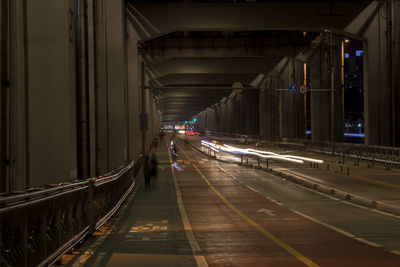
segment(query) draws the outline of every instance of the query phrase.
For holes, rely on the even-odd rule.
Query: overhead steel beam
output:
[[[164,89],[171,90],[183,89],[183,90],[187,89],[202,90],[226,90],[235,89],[231,87],[213,86],[215,87],[209,86],[194,86],[190,87],[184,86],[186,87],[176,86],[163,86],[161,87],[149,87],[152,89],[156,90],[160,90]],[[244,87],[240,89],[248,90],[255,89],[260,89],[260,88],[248,86]]]

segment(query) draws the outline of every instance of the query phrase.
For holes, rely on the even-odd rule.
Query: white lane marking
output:
[[[329,224],[323,222],[319,220],[305,214],[296,210],[292,209],[289,209],[293,212],[300,216],[310,220],[324,226],[341,234],[351,238],[356,238],[355,235],[352,234],[348,232],[336,227]]]
[[[346,236],[367,244],[376,247],[383,247],[382,245],[369,241],[361,237],[357,237],[354,235],[346,231],[331,225],[323,222],[298,211],[291,209],[289,209],[300,216],[306,218],[326,227]],[[353,203],[338,199],[318,191],[299,185],[295,183],[291,183],[294,185],[301,188],[328,198],[333,200],[338,201],[344,204],[350,205],[366,210],[374,212],[380,214],[399,219],[400,217],[396,215],[388,213],[373,209]],[[258,190],[246,184],[245,184],[233,175],[220,166],[214,162],[213,164],[230,176],[251,190],[264,196],[265,195]],[[269,200],[280,206],[284,206],[283,204],[271,198],[272,197],[265,196]],[[400,255],[400,251],[388,251],[396,255]],[[284,169],[283,167],[279,169]],[[257,169],[253,171],[258,171]],[[276,177],[278,176],[272,175]]]
[[[369,245],[371,246],[378,247],[382,247],[382,245],[369,241],[361,237],[356,237],[355,239],[359,241]]]
[[[196,262],[199,267],[208,267],[208,264],[204,256],[198,254],[201,250],[200,246],[199,245],[196,240],[192,230],[191,225],[189,220],[185,209],[183,205],[182,197],[176,177],[174,168],[171,167],[171,170],[175,187],[178,205],[184,227],[185,233],[193,252],[194,257]],[[169,153],[170,161],[172,165],[171,154],[172,153]]]
[[[346,231],[316,219],[305,214],[293,209],[289,209],[293,212],[305,218],[315,222],[328,228],[348,237],[352,238],[359,241],[375,247],[383,247],[383,246],[373,242],[367,240],[361,237],[357,237],[354,235]],[[313,189],[306,188],[296,184],[295,185],[308,190],[308,191],[315,192],[323,196],[331,198],[333,200],[339,201],[345,204],[349,204],[355,206],[360,207],[364,209],[372,211],[376,211],[377,210],[372,210],[366,207],[360,206],[356,204],[343,201],[330,196],[324,194],[320,192],[312,190]],[[214,165],[216,166],[248,188],[255,192],[259,193],[259,194],[263,195],[261,192],[245,184],[239,180],[234,176],[221,167],[215,164]],[[271,198],[266,196],[267,199],[281,206],[284,206],[281,203]],[[389,251],[395,254],[400,255],[400,251]],[[392,216],[397,217],[397,216],[392,215]],[[380,213],[382,212],[377,211]]]
[[[369,207],[363,206],[359,204],[352,202],[346,201],[327,194],[314,189],[303,186],[296,183],[291,183],[295,186],[302,188],[306,190],[317,194],[323,196],[332,200],[338,201],[344,204],[350,205],[352,206],[373,212],[383,215],[398,219],[400,219],[400,216],[386,212],[375,209]],[[272,174],[273,176],[278,177],[276,176]]]
[[[261,208],[262,209],[257,210],[257,212],[261,213],[265,213],[270,216],[277,216],[275,215],[273,210]]]

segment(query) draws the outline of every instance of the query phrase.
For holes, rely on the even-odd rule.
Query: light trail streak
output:
[[[304,162],[308,162],[320,164],[324,162],[321,160],[306,157],[291,155],[284,155],[278,154],[274,152],[268,151],[257,150],[249,148],[239,148],[231,146],[224,144],[222,145],[215,142],[216,141],[208,142],[202,139],[201,144],[204,146],[208,147],[216,152],[222,151],[233,154],[250,155],[254,155],[264,159],[274,159],[296,163],[303,164]]]

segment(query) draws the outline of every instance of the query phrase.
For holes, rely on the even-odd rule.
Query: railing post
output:
[[[88,200],[87,198],[88,204],[88,209],[87,214],[88,218],[87,219],[89,226],[89,234],[93,234],[93,233],[95,229],[94,207],[94,181],[93,179],[89,179],[88,182]]]

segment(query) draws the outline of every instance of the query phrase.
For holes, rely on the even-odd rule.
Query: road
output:
[[[261,171],[219,162],[206,158],[190,146],[178,141],[179,157],[174,171],[187,215],[194,235],[207,262],[211,266],[237,265],[250,266],[301,266],[305,264],[311,266],[400,266],[400,256],[395,254],[400,248],[400,225],[398,217],[383,214],[326,196],[314,191],[300,187],[283,179]]]

